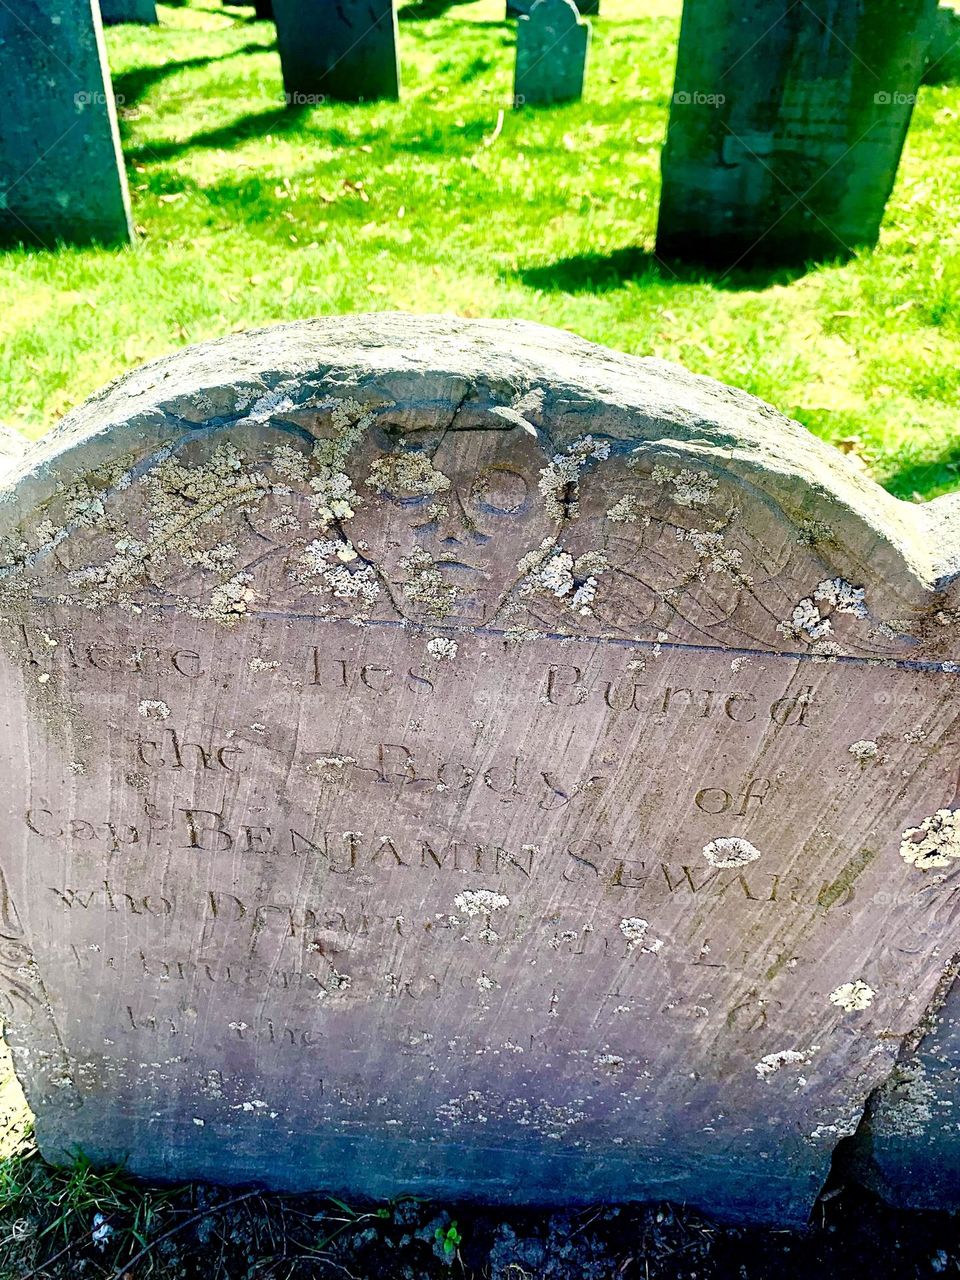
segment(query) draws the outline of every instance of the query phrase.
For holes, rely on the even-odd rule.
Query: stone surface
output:
[[[105,24],[129,23],[144,24],[155,24],[157,20],[156,6],[154,0],[99,0],[102,19]]]
[[[812,259],[848,256],[856,247],[874,243],[893,183],[926,57],[937,0],[865,0],[858,4],[838,4],[831,0],[685,0],[669,130],[662,157],[663,183],[657,244],[660,254],[714,262],[725,267],[749,263],[800,264]]]
[[[327,98],[349,102],[399,97],[400,76],[397,43],[397,22],[394,0],[272,0],[285,89],[289,106],[308,105]]]
[[[853,1160],[856,1175],[892,1204],[913,1209],[960,1209],[960,999],[960,986],[953,984],[941,1008],[934,1009],[917,1044],[904,1053],[893,1074],[873,1098],[856,1138]],[[956,890],[956,876],[941,872],[932,878],[931,891],[945,897]]]
[[[146,366],[94,397],[28,453],[0,493],[0,788],[3,1017],[45,1155],[65,1160],[74,1149],[151,1177],[202,1177],[386,1197],[406,1192],[541,1202],[672,1198],[730,1218],[804,1219],[835,1149],[937,1002],[957,929],[949,878],[958,850],[939,812],[957,805],[960,499],[901,504],[798,426],[749,396],[659,362],[628,357],[533,324],[381,315],[333,318],[230,337]]]
[[[15,7],[0,4],[0,109],[4,123],[0,135],[0,243],[36,242],[51,248],[56,241],[123,243],[133,236],[126,182],[119,147],[115,110],[96,0],[19,0]]]
[[[590,31],[589,24],[582,20],[573,0],[535,0],[528,15],[521,16],[518,21],[514,92],[514,105],[542,105],[579,99],[582,95]]]
[[[960,79],[960,10],[941,4],[936,12],[932,38],[929,46],[922,80],[926,84],[944,84]]]

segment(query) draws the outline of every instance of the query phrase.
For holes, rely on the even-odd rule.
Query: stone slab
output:
[[[99,0],[101,15],[104,24],[130,23],[148,25],[157,24],[157,16],[155,0]]]
[[[129,242],[133,234],[126,183],[119,146],[115,109],[96,0],[18,0],[17,6],[0,5],[0,107],[4,123],[0,139],[0,244],[37,243],[51,248],[59,240],[74,243],[99,241],[111,244]]]
[[[514,105],[549,105],[553,103],[579,100],[582,95],[590,32],[589,24],[581,19],[573,0],[535,0],[528,15],[522,15],[518,21],[514,90]]]
[[[757,263],[802,264],[812,259],[846,257],[857,247],[874,243],[893,184],[929,46],[936,0],[875,0],[839,5],[830,0],[685,0],[674,92],[662,161],[663,181],[657,242],[661,255],[713,262],[726,268]]]
[[[47,1159],[87,1155],[155,1179],[200,1177],[354,1196],[437,1195],[563,1204],[669,1198],[740,1220],[803,1221],[828,1171],[833,1151],[939,999],[960,905],[925,861],[940,844],[951,867],[960,708],[960,500],[901,504],[801,428],[754,398],[664,363],[625,356],[535,324],[380,315],[325,319],[224,338],[143,367],[96,396],[28,452],[0,491],[0,991],[9,1040]]]
[[[394,0],[272,0],[287,101],[290,106],[311,105],[329,99],[347,101],[363,101],[399,97],[400,84],[397,19]]]
[[[936,12],[932,38],[928,50],[923,76],[923,83],[933,85],[949,83],[960,79],[960,9],[941,4]]]

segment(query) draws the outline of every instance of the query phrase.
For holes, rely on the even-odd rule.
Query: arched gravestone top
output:
[[[77,1147],[141,1173],[390,1195],[405,1191],[557,1202],[670,1196],[734,1217],[803,1218],[828,1169],[831,1152],[929,1011],[951,950],[956,834],[960,503],[900,504],[799,427],[754,398],[656,361],[635,359],[532,324],[376,315],[295,324],[209,343],[140,369],[91,399],[24,458],[0,500],[3,877],[0,970],[14,1058],[35,1109],[41,1150],[58,1159]]]
[[[514,106],[541,105],[579,99],[582,95],[591,26],[582,19],[574,0],[535,0],[528,13],[519,17],[514,84]]]

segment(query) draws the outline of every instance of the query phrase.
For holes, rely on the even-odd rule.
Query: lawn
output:
[[[503,0],[446,5],[443,0],[421,0],[400,10],[403,102],[286,109],[271,25],[208,0],[191,0],[185,7],[160,5],[160,28],[110,28],[108,43],[139,241],[132,251],[16,251],[0,260],[0,419],[36,435],[108,379],[137,363],[228,331],[323,313],[383,309],[524,317],[563,327],[623,350],[672,360],[755,392],[862,459],[879,481],[902,497],[931,497],[960,483],[960,230],[959,84],[923,89],[879,247],[846,264],[820,264],[797,276],[719,275],[660,266],[653,257],[661,146],[668,114],[681,0],[603,0],[604,15],[595,21],[585,101],[560,108],[510,110],[514,28],[503,20]]]

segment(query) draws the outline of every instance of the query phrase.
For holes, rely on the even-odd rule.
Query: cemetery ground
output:
[[[498,0],[414,0],[399,11],[404,94],[401,104],[285,106],[271,25],[206,0],[181,6],[160,5],[159,29],[111,28],[107,36],[139,243],[133,251],[15,251],[0,258],[0,419],[35,437],[110,378],[139,363],[208,337],[303,316],[386,309],[532,318],[636,354],[659,356],[756,393],[861,460],[874,477],[901,498],[930,498],[960,483],[957,395],[960,383],[960,234],[957,230],[959,84],[923,88],[877,251],[795,273],[707,272],[655,260],[659,150],[668,117],[680,0],[606,0],[593,35],[584,102],[547,110],[511,109],[513,31]],[[922,1277],[960,1272],[960,1231],[953,1215],[895,1212],[854,1186],[840,1160],[807,1232],[728,1228],[679,1206],[605,1207],[566,1213],[401,1201],[372,1205],[204,1186],[147,1186],[118,1171],[51,1170],[36,1155],[20,1090],[4,1064],[0,1081],[0,1280],[300,1279],[482,1277],[488,1280],[814,1277]]]
[[[660,356],[754,392],[865,461],[874,477],[900,497],[933,497],[957,481],[956,399],[960,381],[960,260],[955,212],[960,194],[960,162],[955,153],[960,84],[923,87],[878,249],[847,263],[822,263],[801,274],[709,273],[654,259],[660,148],[667,122],[680,14],[680,0],[610,0],[594,28],[584,101],[551,109],[511,109],[514,31],[498,1],[417,0],[400,7],[401,103],[286,107],[271,24],[253,21],[250,9],[222,9],[215,0],[192,0],[184,6],[161,5],[159,28],[111,27],[106,35],[140,245],[133,251],[8,252],[0,262],[0,419],[36,435],[110,378],[146,359],[234,330],[324,313],[393,309],[530,318],[633,353]]]

